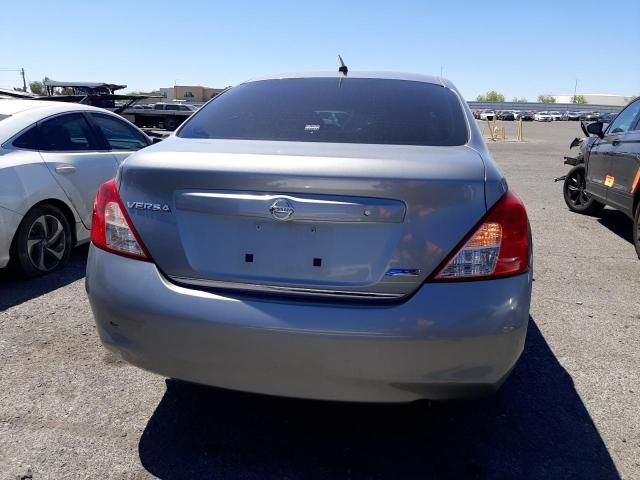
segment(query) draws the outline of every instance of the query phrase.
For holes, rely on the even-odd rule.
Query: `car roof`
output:
[[[107,110],[91,106],[75,103],[38,100],[6,99],[0,99],[0,115],[6,115],[9,117],[0,122],[0,145],[14,135],[31,125],[41,120],[54,115],[70,112],[89,111],[100,112],[113,115],[113,113]]]
[[[38,100],[6,99],[2,99],[0,102],[0,114],[7,115],[14,115],[20,113],[38,109],[45,109],[52,114],[60,112],[84,110],[91,110],[98,111],[103,110],[86,105],[74,103],[52,101]]]
[[[443,77],[402,72],[380,71],[349,71],[346,76],[336,70],[334,71],[323,71],[293,72],[276,74],[251,78],[244,83],[259,81],[279,79],[306,78],[344,78],[346,79],[353,78],[384,79],[393,80],[400,80],[421,82],[445,86],[454,89],[454,85],[448,80]]]

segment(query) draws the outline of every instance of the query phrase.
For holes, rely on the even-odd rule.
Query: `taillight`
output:
[[[529,230],[527,214],[524,205],[514,193],[507,192],[489,211],[475,229],[469,234],[436,271],[431,280],[454,280],[483,279],[514,275],[526,272],[529,267]]]
[[[122,203],[114,179],[103,183],[98,190],[94,204],[92,221],[91,240],[96,247],[117,254],[133,258],[150,261],[150,257],[133,226]]]

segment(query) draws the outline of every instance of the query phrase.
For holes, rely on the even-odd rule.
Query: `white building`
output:
[[[625,106],[634,97],[621,95],[605,94],[577,94],[583,96],[588,104],[614,106]],[[573,97],[572,93],[567,95],[552,95],[556,99],[556,103],[571,103]]]

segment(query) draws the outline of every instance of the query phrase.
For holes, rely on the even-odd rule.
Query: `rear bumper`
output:
[[[423,398],[446,399],[492,392],[500,385],[522,352],[528,320],[531,289],[531,273],[499,280],[477,282],[426,284],[413,297],[402,303],[385,305],[325,303],[231,296],[188,289],[169,283],[153,264],[116,256],[91,246],[85,285],[103,344],[127,362],[168,377],[239,390],[296,397],[336,400],[402,402]]]

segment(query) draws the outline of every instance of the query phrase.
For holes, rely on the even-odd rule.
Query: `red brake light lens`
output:
[[[103,183],[98,190],[94,204],[92,221],[91,240],[96,247],[120,255],[138,259],[150,261],[150,257],[133,226],[122,203],[114,179]]]
[[[529,269],[529,259],[530,241],[528,219],[524,205],[514,193],[507,192],[490,210],[476,228],[461,243],[436,271],[433,280],[440,281],[496,278],[524,273]]]

